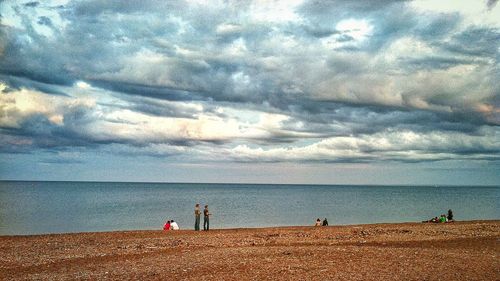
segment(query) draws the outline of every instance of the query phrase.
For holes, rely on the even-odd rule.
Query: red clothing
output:
[[[163,228],[163,230],[167,231],[170,230],[170,222],[169,222],[165,223],[165,224]]]

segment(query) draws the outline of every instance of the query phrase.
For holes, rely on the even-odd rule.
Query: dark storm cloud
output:
[[[21,141],[13,141],[7,146],[3,146],[4,152],[11,150],[19,152],[28,152],[39,149],[46,149],[54,151],[64,150],[67,147],[96,147],[96,140],[89,136],[82,135],[79,131],[79,127],[84,121],[84,116],[78,116],[86,114],[79,110],[69,113],[65,116],[67,124],[64,128],[49,121],[46,116],[39,114],[35,114],[24,119],[19,126],[23,129],[5,128],[1,128],[2,134],[13,139],[18,139]]]
[[[25,3],[24,6],[29,7],[36,7],[41,3],[37,2],[27,2],[29,3]]]
[[[41,16],[40,18],[39,16],[37,23],[41,25],[52,26],[52,22],[49,18],[45,16]]]
[[[184,105],[186,106],[179,106],[178,104],[163,100],[145,97],[135,96],[128,96],[123,98],[131,104],[128,106],[123,106],[123,108],[138,112],[144,113],[152,116],[165,117],[173,117],[182,118],[195,119],[197,114],[202,113],[202,109],[204,113],[210,110],[206,108],[201,109],[201,108],[194,106]]]
[[[455,53],[484,58],[495,58],[498,60],[499,51],[498,50],[498,43],[500,40],[500,31],[496,28],[471,27],[466,30],[453,36],[450,42],[443,43],[443,47],[447,50]]]
[[[148,85],[113,81],[94,80],[90,80],[95,86],[114,91],[132,95],[135,96],[140,96],[154,98],[162,100],[178,101],[189,100],[203,100],[205,99],[201,93],[191,90],[185,90],[159,86],[152,86]]]
[[[43,36],[38,35],[30,24],[26,29],[27,34],[23,37],[17,37],[24,32],[11,27],[3,27],[0,37],[4,43],[2,55],[0,62],[0,74],[28,79],[48,84],[71,85],[75,79],[68,75],[67,71],[60,61],[61,57],[54,53],[54,46],[47,42]],[[28,21],[24,17],[22,21]]]
[[[429,13],[431,14],[418,15],[418,22],[415,28],[414,33],[419,37],[432,42],[435,41],[440,40],[444,37],[445,38],[451,34],[453,34],[454,30],[461,21],[463,17],[458,13],[435,14]]]
[[[322,38],[330,36],[335,34],[339,34],[340,32],[336,30],[333,26],[329,27],[325,27],[310,25],[302,25],[301,28],[305,31],[303,32],[309,36],[310,36],[318,38]]]
[[[424,57],[420,58],[414,59],[409,59],[401,63],[406,67],[414,71],[421,69],[446,69],[460,65],[466,65],[481,64],[481,61],[471,59],[452,57]]]
[[[437,130],[440,131],[453,131],[473,134],[486,122],[483,117],[479,114],[471,112],[458,112],[452,113],[427,111],[423,110],[408,110],[404,108],[399,108],[383,106],[365,105],[351,106],[347,104],[337,103],[313,102],[304,102],[301,107],[295,107],[291,110],[291,114],[297,120],[302,120],[307,122],[308,126],[301,130],[312,133],[325,134],[329,136],[334,136],[356,134],[372,134],[391,127],[400,130],[410,130],[416,132],[426,133]],[[349,126],[334,129],[331,120],[341,123],[348,123]]]
[[[48,84],[29,79],[29,78],[13,76],[1,75],[0,73],[0,82],[5,82],[10,88],[9,92],[15,89],[19,90],[20,88],[35,89],[45,93],[61,96],[69,96],[65,92],[58,87],[52,84]]]

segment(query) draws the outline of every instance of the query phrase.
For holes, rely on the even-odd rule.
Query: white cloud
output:
[[[303,3],[303,0],[290,0],[286,1],[270,0],[257,0],[252,3],[250,10],[250,14],[254,21],[259,21],[275,23],[285,22],[300,21],[301,19],[299,15],[295,11],[296,7]]]
[[[233,34],[239,32],[243,30],[241,25],[237,24],[226,23],[222,23],[216,27],[216,33],[220,35]]]
[[[260,161],[264,162],[273,161],[305,161],[334,162],[383,161],[387,160],[402,161],[421,161],[455,159],[474,159],[486,156],[482,151],[500,151],[499,134],[495,129],[487,128],[482,136],[472,136],[460,133],[431,132],[423,134],[410,131],[389,131],[374,134],[348,137],[334,137],[322,140],[310,145],[302,146],[277,147],[266,149],[259,147],[252,147],[245,145],[239,145],[225,151],[224,155],[233,160],[244,161]]]
[[[354,19],[347,19],[341,21],[337,23],[336,28],[339,31],[347,35],[352,37],[354,40],[359,41],[365,40],[367,36],[370,36],[373,30],[373,26],[369,24],[366,20],[360,19],[362,20]]]
[[[87,83],[83,81],[79,81],[74,84],[79,88],[83,89],[87,89],[92,88],[90,87],[92,86]]]
[[[79,99],[60,96],[49,95],[39,91],[24,89],[14,91],[6,92],[4,87],[0,92],[0,127],[21,128],[22,122],[35,115],[41,115],[46,117],[52,124],[60,126],[64,125],[64,114],[75,108],[82,106],[87,108],[91,108],[95,106],[95,100],[88,98]]]

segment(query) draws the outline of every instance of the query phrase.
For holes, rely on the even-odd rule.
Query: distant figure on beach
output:
[[[179,227],[177,223],[173,220],[171,220],[170,225],[171,230],[179,230]]]
[[[435,217],[431,219],[426,221],[421,221],[423,222],[436,223],[444,223],[453,222],[453,213],[451,209],[450,210],[449,208],[447,216],[446,214],[442,214],[438,217]]]
[[[200,208],[200,204],[197,204],[196,203],[194,212],[195,216],[195,231],[199,231],[200,229],[200,219],[201,213]]]
[[[328,226],[328,222],[326,217],[323,221],[322,226]]]
[[[170,220],[166,222],[163,228],[164,231],[166,231],[170,230],[171,224]]]
[[[321,221],[318,217],[315,224],[316,228],[317,226],[321,226]]]
[[[427,223],[438,223],[439,221],[438,217],[435,217],[429,220],[422,221],[422,222]]]
[[[210,214],[208,209],[208,205],[205,205],[203,213],[204,213],[204,230],[207,231],[209,230],[209,216],[212,214]]]
[[[447,221],[446,215],[444,214],[442,214],[439,219],[439,222],[442,223],[446,223]]]
[[[449,222],[452,222],[453,220],[453,213],[451,209],[448,210],[448,214],[447,218]]]

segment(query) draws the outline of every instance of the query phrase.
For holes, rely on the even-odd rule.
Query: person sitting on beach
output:
[[[328,226],[328,222],[326,217],[323,221],[322,225],[324,226]]]
[[[170,220],[166,222],[163,228],[164,231],[166,231],[170,230],[171,226],[171,224]]]
[[[442,214],[439,219],[440,224],[441,223],[445,223],[446,221],[446,215]]]
[[[318,217],[315,224],[315,226],[321,226],[321,221]]]
[[[438,223],[439,222],[438,217],[435,217],[429,220],[425,221],[422,222],[434,223]]]
[[[179,230],[179,227],[177,223],[173,220],[171,220],[171,224],[170,226],[171,230]]]

